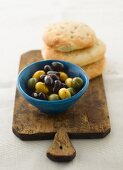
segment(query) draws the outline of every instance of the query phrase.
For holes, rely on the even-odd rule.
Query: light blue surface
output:
[[[45,61],[36,62],[29,65],[20,72],[18,76],[17,86],[19,91],[23,96],[26,100],[34,106],[36,107],[43,112],[49,114],[54,114],[63,113],[71,106],[84,94],[87,89],[89,84],[89,80],[88,77],[84,71],[78,66],[71,63],[59,60],[43,60]],[[28,80],[33,74],[35,72],[38,70],[39,70],[43,69],[44,65],[49,64],[50,64],[54,61],[58,61],[64,64],[65,70],[65,72],[67,72],[70,78],[71,77],[80,77],[83,79],[84,83],[84,84],[81,90],[76,94],[70,98],[62,100],[54,101],[42,100],[36,99],[28,95],[26,91],[26,85]]]

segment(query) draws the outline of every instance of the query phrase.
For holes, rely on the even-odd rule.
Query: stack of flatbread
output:
[[[49,25],[45,30],[43,35],[43,39],[44,45],[42,51],[42,55],[45,60],[51,59],[56,60],[64,60],[78,65],[83,68],[88,75],[90,79],[91,79],[98,76],[102,74],[104,68],[105,62],[105,50],[106,52],[105,44],[98,38],[96,36],[93,30],[87,25],[82,23],[74,22],[59,22],[61,23],[57,23]]]

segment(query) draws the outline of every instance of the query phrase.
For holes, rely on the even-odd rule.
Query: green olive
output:
[[[48,100],[59,100],[59,98],[58,94],[51,94],[50,96],[49,94]]]
[[[83,80],[79,77],[75,77],[74,79],[73,77],[73,82],[72,87],[77,90],[80,90],[83,84]]]
[[[35,72],[32,77],[37,79],[38,81],[41,75],[45,75],[45,74],[44,70],[39,70]]]
[[[27,86],[28,84],[28,88],[33,90],[35,87],[36,82],[37,84],[37,79],[35,78],[30,78],[28,81]]]
[[[76,92],[75,91],[73,88],[68,88],[68,89],[71,94],[71,96],[75,95]]]
[[[47,94],[49,91],[46,85],[44,84],[46,83],[39,82],[37,84],[36,82],[35,88],[37,93],[43,92],[41,93]]]
[[[65,80],[65,84],[69,87],[73,87],[72,86],[73,79],[72,78],[68,78]]]
[[[71,97],[71,94],[68,89],[64,88],[61,88],[59,91],[59,96],[61,99],[65,99]]]
[[[63,83],[68,77],[68,75],[64,72],[60,72],[60,79]]]

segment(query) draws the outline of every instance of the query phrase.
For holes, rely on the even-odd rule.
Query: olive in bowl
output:
[[[69,109],[86,91],[88,87],[89,83],[89,81],[88,77],[84,71],[78,66],[71,63],[59,60],[45,60],[37,62],[36,62],[29,65],[20,72],[18,76],[17,86],[19,91],[26,100],[34,106],[36,107],[42,112],[49,114],[56,114],[63,113]],[[57,66],[57,62],[62,64]]]

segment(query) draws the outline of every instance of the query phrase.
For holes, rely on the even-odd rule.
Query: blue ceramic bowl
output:
[[[18,76],[17,86],[19,91],[23,96],[26,100],[34,106],[36,107],[41,111],[48,114],[56,114],[65,112],[71,106],[84,94],[87,89],[89,84],[89,80],[88,77],[84,71],[78,66],[71,63],[59,60],[42,60],[44,61],[35,62],[29,65],[20,72]],[[28,79],[33,75],[33,73],[37,71],[38,70],[43,69],[44,65],[49,64],[50,64],[54,61],[58,61],[62,63],[64,63],[63,64],[65,68],[65,72],[67,72],[70,78],[71,77],[80,77],[83,79],[84,83],[82,88],[80,91],[70,98],[69,98],[62,100],[53,101],[43,100],[36,99],[28,95],[26,86],[27,84]]]

